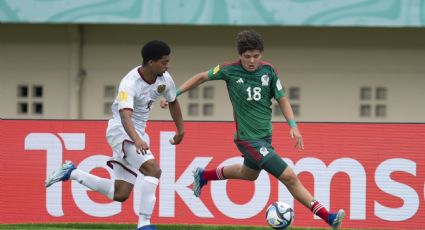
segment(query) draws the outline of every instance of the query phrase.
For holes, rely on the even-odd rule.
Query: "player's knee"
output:
[[[114,196],[114,201],[123,202],[124,202],[128,199],[129,195],[121,193],[115,193]]]
[[[145,170],[142,172],[145,176],[149,176],[158,178],[159,179],[162,173],[162,170],[158,167],[153,167],[149,168],[149,170]]]
[[[141,166],[139,170],[143,175],[148,176],[155,177],[159,179],[162,173],[162,171],[161,169],[155,161],[149,161],[147,162]]]
[[[282,174],[280,177],[280,179],[286,186],[291,187],[296,185],[299,181],[298,177],[296,175],[292,169],[291,168],[287,168]]]
[[[153,173],[153,177],[160,178],[160,177],[162,173],[162,171],[159,167],[155,169]]]

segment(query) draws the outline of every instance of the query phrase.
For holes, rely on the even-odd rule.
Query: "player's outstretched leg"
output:
[[[329,213],[328,222],[333,228],[334,229],[339,229],[340,226],[345,216],[345,211],[342,209],[341,209],[336,213]]]
[[[76,169],[76,168],[72,162],[70,161],[65,161],[62,165],[49,176],[48,177],[45,182],[45,187],[49,187],[55,183],[58,182],[63,181],[67,181],[70,177],[72,171]]]
[[[197,167],[193,172],[194,181],[193,186],[193,191],[195,196],[198,197],[200,196],[201,192],[203,186],[207,184],[207,180],[206,182],[202,177],[202,175],[204,171],[204,169]]]

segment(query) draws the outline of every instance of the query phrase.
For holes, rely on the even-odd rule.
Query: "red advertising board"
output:
[[[356,228],[420,229],[425,227],[425,193],[424,189],[425,171],[425,124],[372,124],[350,123],[299,123],[305,142],[305,151],[297,151],[288,133],[288,126],[284,123],[275,123],[273,141],[275,149],[294,169],[303,183],[319,201],[332,210],[343,208],[347,212],[343,227]],[[113,202],[73,181],[58,184],[46,189],[43,184],[47,174],[65,160],[72,160],[80,169],[89,171],[103,177],[110,177],[111,172],[104,162],[112,155],[105,138],[106,121],[18,120],[0,120],[1,125],[0,184],[0,223],[53,222],[103,222],[136,223],[139,190],[137,186],[131,197],[124,203]],[[157,193],[157,200],[153,218],[154,223],[168,223],[254,225],[265,225],[265,210],[272,201],[281,200],[293,205],[295,210],[295,226],[327,227],[322,221],[313,217],[310,211],[294,201],[284,186],[273,177],[263,172],[255,182],[230,180],[210,182],[203,190],[200,198],[193,197],[191,189],[192,169],[199,166],[210,169],[243,161],[233,142],[234,123],[230,122],[185,122],[186,135],[183,143],[172,147],[168,142],[175,129],[173,122],[150,121],[147,130],[151,140],[150,146],[163,171]]]

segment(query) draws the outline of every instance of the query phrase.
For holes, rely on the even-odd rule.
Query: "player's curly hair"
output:
[[[252,30],[245,30],[240,32],[239,32],[236,37],[236,44],[238,52],[240,55],[245,52],[249,50],[258,50],[262,53],[264,49],[263,40],[260,34]]]
[[[141,50],[141,55],[143,59],[143,65],[148,63],[149,59],[150,60],[156,61],[160,59],[164,56],[166,56],[170,55],[171,51],[170,47],[164,42],[162,41],[157,40],[153,40],[146,43]]]

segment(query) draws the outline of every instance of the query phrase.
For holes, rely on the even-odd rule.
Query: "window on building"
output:
[[[111,115],[112,113],[112,108],[111,108],[113,103],[111,102],[104,102],[103,110],[103,114],[106,115]]]
[[[288,96],[290,100],[300,100],[300,88],[298,87],[290,87],[289,90],[289,96]]]
[[[360,116],[363,117],[371,117],[371,105],[365,104],[361,105],[360,106]]]
[[[273,107],[273,114],[276,116],[283,116],[282,112],[281,111],[280,106],[277,104],[276,103]]]
[[[20,114],[28,114],[28,103],[26,102],[19,102],[17,105],[17,113]]]
[[[293,112],[295,117],[299,117],[300,115],[300,107],[301,91],[300,87],[294,86],[290,87],[289,87],[287,91],[287,96],[290,101]],[[274,115],[277,116],[283,116],[283,115],[278,104],[275,108]]]
[[[17,93],[18,97],[23,98],[29,97],[28,96],[28,86],[26,85],[18,85]]]
[[[378,87],[360,87],[360,97],[361,101],[360,108],[360,117],[365,118],[383,118],[387,117],[387,105],[385,104],[387,97],[387,88],[382,86]]]
[[[104,97],[107,98],[115,98],[116,93],[115,92],[115,86],[113,85],[105,85],[104,88]]]
[[[379,104],[375,106],[375,116],[379,118],[382,118],[386,117],[387,112],[386,109],[386,105],[380,104]]]
[[[214,87],[212,86],[206,86],[205,88],[204,86],[203,93],[203,98],[206,99],[213,99],[214,97]]]
[[[198,99],[199,97],[199,87],[192,89],[188,92],[188,98],[191,99]]]
[[[43,105],[44,90],[42,85],[27,85],[21,84],[17,86],[17,114],[22,115],[42,115],[44,112],[44,103]]]
[[[214,106],[212,103],[207,103],[203,105],[203,115],[206,116],[213,116]]]
[[[116,96],[116,86],[114,85],[104,85],[103,94],[104,98],[103,103],[103,115],[110,115],[112,114],[112,110],[111,108],[114,100]]]
[[[34,86],[32,88],[32,96],[35,98],[42,98],[43,96],[43,87],[38,85]]]
[[[375,94],[376,92],[375,99],[378,100],[386,100],[387,96],[387,89],[384,87],[377,87],[376,90]]]
[[[361,87],[360,90],[360,99],[363,100],[371,100],[372,96],[372,88],[370,87]]]
[[[34,102],[32,105],[32,113],[36,115],[42,115],[43,113],[43,104],[40,102]]]
[[[297,103],[291,103],[291,107],[293,111],[295,117],[299,117],[300,115],[300,105]],[[281,117],[283,116],[283,114],[280,108],[279,104],[275,104],[273,107],[273,112],[274,116]]]
[[[293,112],[293,113],[295,117],[299,117],[300,115],[300,106],[299,104],[295,104],[295,103],[291,105]]]
[[[214,104],[212,100],[210,99],[214,99],[214,87],[212,86],[207,86],[203,87],[200,87],[192,89],[188,92],[188,104],[187,115],[190,116],[204,116],[208,117],[214,115]]]
[[[199,116],[199,104],[197,103],[190,103],[188,106],[188,115],[193,116]]]

